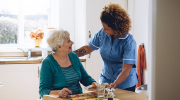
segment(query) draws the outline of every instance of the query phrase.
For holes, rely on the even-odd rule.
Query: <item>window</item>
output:
[[[48,22],[50,21],[49,16],[50,18],[50,0],[0,0],[0,45],[23,45],[27,44],[26,45],[31,43],[30,35],[29,35],[31,31],[38,30],[36,29],[46,30],[46,29],[48,26]]]
[[[33,0],[0,0],[0,48],[4,47],[5,48],[15,48],[20,47],[27,48],[31,48],[35,47],[31,38],[30,37],[30,32],[38,29],[42,29],[45,33],[44,38],[42,41],[41,46],[43,48],[47,48],[47,44],[46,40],[48,36],[48,32],[53,28],[58,29],[63,29],[69,31],[71,40],[74,41],[73,50],[76,48],[77,49],[83,45],[84,45],[85,41],[84,36],[85,38],[86,26],[85,20],[86,18],[86,6],[86,2],[83,0]],[[2,50],[1,48],[0,53]],[[75,36],[76,33],[76,38]]]

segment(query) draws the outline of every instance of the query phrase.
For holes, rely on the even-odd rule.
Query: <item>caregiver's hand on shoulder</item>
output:
[[[59,97],[64,98],[66,98],[69,94],[73,94],[72,93],[68,88],[62,88],[64,89],[60,90]]]
[[[115,89],[118,85],[115,83],[111,83],[110,86],[110,88],[114,88]]]

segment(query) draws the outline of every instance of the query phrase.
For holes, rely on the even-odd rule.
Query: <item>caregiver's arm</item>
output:
[[[78,57],[80,57],[90,53],[93,51],[95,51],[88,45],[86,45],[77,50],[73,51],[74,52],[76,53]]]
[[[115,83],[111,83],[110,86],[111,88],[115,88],[120,84],[128,77],[133,66],[134,65],[128,64],[123,64],[123,66],[122,71],[118,77],[114,82]]]

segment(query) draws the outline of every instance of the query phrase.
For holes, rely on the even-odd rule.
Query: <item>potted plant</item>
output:
[[[31,31],[30,35],[31,39],[35,39],[34,40],[35,47],[40,47],[40,45],[44,36],[44,32],[41,30],[39,29],[35,31]]]

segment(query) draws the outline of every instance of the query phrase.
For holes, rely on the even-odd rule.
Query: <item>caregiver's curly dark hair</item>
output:
[[[101,22],[102,22],[108,25],[108,27],[111,27],[115,32],[116,35],[117,33],[119,38],[120,37],[124,36],[124,35],[129,33],[129,31],[131,28],[131,21],[129,17],[129,15],[120,5],[116,4],[112,4],[110,3],[106,8],[106,6],[102,9],[104,9],[101,14],[100,18]]]

